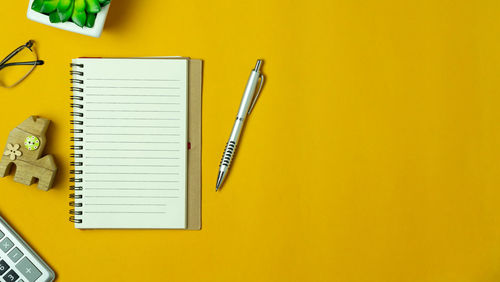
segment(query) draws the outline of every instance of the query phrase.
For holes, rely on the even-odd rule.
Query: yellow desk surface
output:
[[[500,102],[499,1],[295,1],[151,0],[147,1],[113,0],[103,36],[97,39],[67,32],[26,20],[27,1],[10,1],[0,11],[2,57],[29,39],[36,39],[40,57],[47,62],[21,85],[11,90],[1,89],[0,144],[5,144],[9,131],[30,115],[37,114],[52,120],[46,152],[56,156],[60,171],[53,190],[46,192],[14,183],[11,176],[0,180],[0,213],[37,250],[56,271],[60,281],[414,281],[500,281]],[[203,120],[203,228],[200,232],[159,230],[79,231],[67,221],[69,205],[69,59],[81,56],[151,56],[180,55],[204,59]],[[248,75],[257,58],[265,59],[263,71],[268,79],[258,104],[249,119],[232,170],[222,192],[214,193],[218,166]]]

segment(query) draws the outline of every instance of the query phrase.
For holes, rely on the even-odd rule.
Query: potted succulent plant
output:
[[[27,15],[29,19],[58,28],[91,36],[98,37],[101,35],[105,20],[107,15],[111,0],[30,0]]]

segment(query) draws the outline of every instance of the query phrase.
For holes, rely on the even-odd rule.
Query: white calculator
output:
[[[11,282],[45,282],[54,281],[55,277],[55,273],[27,244],[0,216],[0,281]]]

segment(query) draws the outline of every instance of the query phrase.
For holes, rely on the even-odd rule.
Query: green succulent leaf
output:
[[[82,27],[86,24],[87,14],[86,15],[85,11],[81,12],[74,9],[73,13],[71,17],[72,21],[79,26]]]
[[[53,23],[60,23],[61,21],[61,19],[57,11],[53,11],[55,12],[50,13],[49,18],[50,22]]]
[[[31,9],[37,12],[41,12],[41,11],[43,4],[43,0],[35,0],[32,4]]]
[[[41,1],[34,1],[32,5],[32,9],[38,12],[46,14],[49,14],[56,10],[59,0],[43,0]]]
[[[101,9],[101,8],[100,4],[98,0],[85,0],[86,4],[86,11],[89,13],[98,13]]]
[[[84,27],[85,26],[90,28],[94,27],[97,15],[105,5],[109,5],[111,0],[34,0],[31,7],[32,10],[48,15],[51,23],[57,23],[66,22],[70,20],[80,27]]]
[[[98,0],[99,4],[100,2],[101,7],[104,7],[109,4],[111,0]]]
[[[75,0],[74,10],[78,12],[85,12],[86,5],[85,0]]]
[[[73,0],[60,0],[57,6],[57,10],[61,12],[69,9],[73,2]]]
[[[62,22],[66,22],[71,18],[74,8],[74,1],[72,0],[70,0],[70,5],[66,10],[62,11],[58,9],[57,12],[59,17],[61,21]]]
[[[91,28],[93,27],[95,23],[96,15],[95,13],[92,13],[87,15],[86,27]]]

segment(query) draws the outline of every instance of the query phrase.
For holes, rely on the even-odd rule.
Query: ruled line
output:
[[[108,135],[125,135],[130,136],[128,135],[135,136],[141,136],[145,135],[152,136],[179,136],[179,134],[166,134],[148,133],[136,133],[138,134],[130,133],[87,133],[86,131],[85,135],[103,135],[101,136]]]
[[[83,213],[88,213],[92,214],[93,213],[98,214],[103,213],[107,213],[114,214],[112,213],[119,214],[164,214],[167,212],[140,212],[122,211],[124,212],[116,211],[86,211]]]
[[[180,103],[149,103],[131,102],[84,102],[87,104],[108,104],[127,105],[180,105]]]
[[[87,110],[87,112],[179,112],[181,111],[171,110],[115,110],[107,109],[104,109],[100,110]]]
[[[164,95],[160,94],[156,95],[148,94],[133,95],[127,94],[85,94],[85,96],[110,96],[131,97],[179,97],[182,95]]]
[[[128,118],[110,117],[96,117],[92,118],[88,117],[85,119],[89,119],[106,120],[181,120],[178,118]]]
[[[86,151],[120,151],[139,152],[177,152],[180,151],[175,149],[169,150],[163,150],[145,149],[88,149],[87,147]]]
[[[105,203],[97,204],[91,204],[87,203],[84,205],[89,206],[166,206],[166,204],[103,204]]]
[[[96,165],[86,164],[85,166],[103,167],[180,167],[177,165]]]
[[[129,89],[180,89],[180,87],[145,87],[127,86],[87,86],[84,88],[102,89],[116,89],[120,88]]]
[[[110,143],[120,143],[118,144],[124,143],[143,144],[179,144],[179,142],[163,142],[145,141],[84,141],[87,143],[107,144]]]
[[[100,174],[108,174],[112,175],[116,174],[121,175],[119,174],[143,175],[177,175],[180,173],[150,173],[132,172],[114,172],[116,173],[108,172],[85,172],[85,174],[95,174],[93,175]]]
[[[90,157],[86,156],[85,158],[88,158],[93,159],[91,158],[100,159],[159,159],[163,160],[168,159],[173,160],[180,159],[178,158],[160,157]]]
[[[181,189],[176,189],[158,188],[86,188],[83,190],[103,190],[122,191],[120,190],[129,191],[140,191],[144,190],[149,191],[177,191]]]
[[[178,82],[182,80],[168,79],[153,79],[129,78],[131,79],[123,78],[87,78],[87,80],[97,80],[104,81],[108,80],[113,81],[165,81]]]
[[[85,182],[105,182],[124,183],[129,183],[133,182],[138,183],[176,183],[179,181],[160,181],[142,180],[135,181],[133,180],[128,180],[124,181],[116,180],[85,180]]]
[[[103,128],[179,128],[179,126],[142,126],[126,126],[116,125],[118,126],[112,125],[86,125],[86,127]]]
[[[177,196],[119,196],[114,195],[110,196],[85,196],[85,198],[180,198]]]

